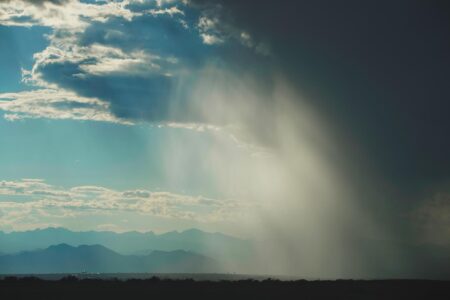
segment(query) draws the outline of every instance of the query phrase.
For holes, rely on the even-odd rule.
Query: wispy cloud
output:
[[[205,33],[201,33],[200,37],[201,36],[204,43],[208,45],[222,44],[224,41],[223,39],[216,35]]]
[[[258,54],[265,56],[270,55],[270,50],[268,45],[262,42],[257,42],[250,33],[241,29],[228,19],[224,17],[223,6],[212,2],[210,3],[205,3],[200,16],[197,22],[197,27],[204,44],[210,45],[221,44],[227,41],[233,41],[239,43],[243,46],[251,49]]]
[[[61,29],[67,29],[81,31],[89,25],[91,21],[104,22],[113,17],[120,17],[130,21],[133,17],[140,15],[140,13],[133,12],[125,7],[129,4],[129,1],[115,2],[117,1],[110,1],[99,4],[86,3],[75,0],[57,1],[34,1],[18,0],[16,1],[6,1],[0,2],[0,24],[7,26],[24,26],[28,27],[37,25]]]
[[[137,3],[144,3],[145,1],[126,0],[97,3],[87,3],[76,0],[58,1],[34,1],[20,0],[16,1],[0,1],[0,24],[6,26],[45,26],[53,29],[52,34],[48,35],[49,45],[42,51],[34,54],[35,62],[31,70],[23,70],[23,81],[37,89],[25,92],[0,94],[0,109],[7,113],[3,116],[10,121],[28,118],[66,119],[100,121],[128,124],[132,121],[124,121],[115,116],[109,105],[108,99],[102,99],[96,95],[96,88],[87,93],[94,96],[85,97],[71,87],[63,87],[59,81],[61,73],[56,75],[56,81],[50,81],[43,70],[61,66],[71,66],[70,75],[66,71],[65,77],[74,82],[87,82],[90,76],[105,78],[109,76],[117,76],[133,78],[137,76],[157,76],[162,77],[171,76],[170,67],[177,64],[178,59],[170,55],[164,57],[150,53],[147,49],[137,49],[131,50],[95,42],[87,43],[83,41],[85,30],[93,24],[104,23],[112,19],[120,19],[126,22],[131,22],[134,18],[146,15],[155,17],[161,15],[184,15],[183,11],[176,7],[160,7],[165,3],[159,3],[158,8],[147,10],[130,10],[128,6]],[[119,30],[109,30],[105,38],[126,38]]]
[[[242,213],[243,203],[239,203],[233,200],[221,200],[198,196],[183,195],[169,192],[151,191],[142,189],[121,191],[99,186],[78,186],[70,188],[64,188],[48,184],[43,180],[23,179],[15,181],[0,181],[0,195],[9,200],[0,201],[0,212],[1,218],[0,227],[17,226],[27,223],[33,224],[46,219],[57,220],[61,218],[68,218],[86,215],[114,214],[127,212],[136,214],[183,220],[189,220],[206,223],[230,220],[238,213]]]
[[[142,50],[138,51],[131,51],[127,53],[121,49],[116,47],[107,46],[95,43],[87,46],[79,46],[76,42],[70,41],[72,38],[64,37],[63,39],[55,38],[52,42],[52,46],[47,47],[45,50],[35,55],[36,63],[31,74],[31,78],[35,84],[43,81],[38,79],[40,79],[39,74],[36,70],[47,65],[69,63],[77,65],[82,72],[71,75],[85,78],[90,75],[98,75],[121,74],[132,75],[149,74],[157,72],[161,69],[159,62],[176,63],[176,61],[170,58],[164,59],[159,56],[148,53]]]
[[[96,98],[90,98],[78,96],[73,92],[61,89],[38,89],[38,90],[18,92],[19,93],[6,93],[0,94],[0,110],[5,112],[4,117],[8,120],[12,121],[29,118],[69,119],[78,120],[85,120],[109,122],[124,124],[130,124],[130,122],[122,120],[116,117],[110,112],[108,103]]]
[[[171,17],[178,14],[180,15],[184,15],[184,12],[177,7],[178,6],[173,6],[173,7],[161,9],[152,9],[148,11],[150,14],[155,15],[166,15],[164,14],[171,16]]]

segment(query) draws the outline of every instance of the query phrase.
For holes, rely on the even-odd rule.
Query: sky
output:
[[[226,148],[233,155],[248,157],[253,154],[242,146],[231,133],[206,120],[202,113],[189,113],[186,102],[201,74],[207,72],[207,65],[226,64],[219,53],[227,40],[227,46],[257,55],[248,35],[228,37],[229,33],[219,33],[214,22],[202,8],[180,1],[122,1],[112,2],[90,1],[0,1],[1,20],[1,88],[0,101],[2,146],[0,155],[2,212],[1,230],[21,230],[49,226],[64,226],[79,230],[96,229],[158,231],[199,227],[222,229],[230,209],[237,201],[229,191],[219,191],[211,178],[214,166],[201,154],[214,145]],[[117,199],[107,198],[109,207],[128,201],[131,206],[114,209],[106,207],[92,207],[79,201],[79,197],[96,206],[101,199],[110,197],[109,193],[117,193]],[[71,193],[80,188],[95,192],[77,195]],[[175,165],[185,173],[177,175],[167,165]],[[189,152],[178,158],[178,151]],[[186,142],[185,149],[177,148]]]
[[[450,64],[450,9],[446,1],[279,1],[125,0],[121,1],[67,0],[0,0],[0,231],[14,231],[57,226],[78,230],[147,231],[162,232],[195,228],[270,241],[269,252],[280,253],[280,273],[292,273],[299,248],[311,258],[311,266],[323,257],[330,244],[343,262],[359,238],[432,246],[450,246],[450,91],[448,87]]]

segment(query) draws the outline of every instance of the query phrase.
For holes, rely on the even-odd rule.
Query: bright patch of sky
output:
[[[2,145],[0,149],[0,178],[7,179],[34,178],[43,178],[54,184],[63,186],[84,185],[98,185],[122,189],[143,188],[154,190],[168,190],[191,195],[219,196],[211,183],[211,177],[214,169],[208,166],[209,161],[203,156],[209,145],[219,138],[238,154],[244,156],[248,155],[244,150],[237,148],[229,136],[180,128],[159,127],[150,125],[125,126],[116,124],[53,120],[27,120],[12,122],[0,118],[0,135],[2,139]],[[167,151],[175,151],[174,143],[192,145],[189,160],[179,161],[185,171],[175,180],[170,180],[166,171],[168,161],[163,160]],[[177,160],[177,153],[173,153],[173,161]]]

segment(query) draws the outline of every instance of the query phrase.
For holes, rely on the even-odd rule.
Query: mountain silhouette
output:
[[[56,273],[78,273],[82,272],[101,273],[139,273],[143,272],[154,273],[210,273],[219,271],[219,266],[214,260],[202,255],[182,250],[172,251],[154,251],[149,254],[144,256],[130,255],[122,255],[101,245],[82,245],[75,247],[65,244],[61,244],[51,246],[43,250],[30,251],[22,252],[17,254],[5,255],[0,256],[0,274],[33,274]]]
[[[52,245],[67,244],[75,246],[100,244],[120,254],[127,255],[144,255],[152,253],[154,251],[168,251],[183,250],[193,252],[219,260],[223,265],[227,267],[227,271],[234,272],[237,270],[247,270],[253,255],[252,245],[249,241],[220,233],[212,233],[206,232],[196,229],[189,229],[181,232],[173,231],[161,234],[156,234],[152,232],[147,232],[143,233],[135,231],[120,233],[105,231],[91,231],[77,232],[62,228],[57,228],[51,227],[44,229],[38,229],[29,231],[5,233],[0,231],[0,252],[7,254],[13,254],[22,251],[31,251],[40,249],[44,249]]]
[[[61,228],[51,228],[41,229],[29,231],[4,233],[0,231],[0,252],[5,253],[14,253],[20,251],[42,249],[52,245],[64,243],[77,246],[84,245],[100,244],[122,254],[133,254],[140,251],[155,250],[169,251],[181,249],[204,254],[209,254],[217,250],[234,252],[243,250],[249,247],[249,243],[245,240],[219,233],[210,233],[195,229],[191,229],[180,232],[173,231],[158,235],[151,232],[141,233],[135,231],[120,233],[105,231],[91,231],[77,232]]]

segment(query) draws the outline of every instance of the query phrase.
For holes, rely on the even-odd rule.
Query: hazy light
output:
[[[212,144],[202,145],[173,140],[167,152],[166,165],[170,180],[180,180],[189,175],[188,163],[201,151],[200,167],[208,169],[211,175],[210,182],[224,195],[240,204],[234,208],[232,217],[234,228],[229,229],[234,233],[255,240],[253,262],[245,266],[229,265],[229,271],[247,273],[251,272],[275,274],[287,274],[317,277],[344,277],[363,273],[363,267],[354,258],[361,255],[353,249],[349,239],[352,235],[361,236],[373,234],[378,230],[356,204],[350,183],[346,179],[345,170],[338,169],[336,165],[342,156],[337,140],[327,135],[326,124],[308,107],[302,103],[301,97],[281,76],[273,75],[271,93],[252,76],[237,76],[224,70],[211,67],[204,70],[192,92],[188,111],[202,116],[206,123],[214,124],[216,138]]]

